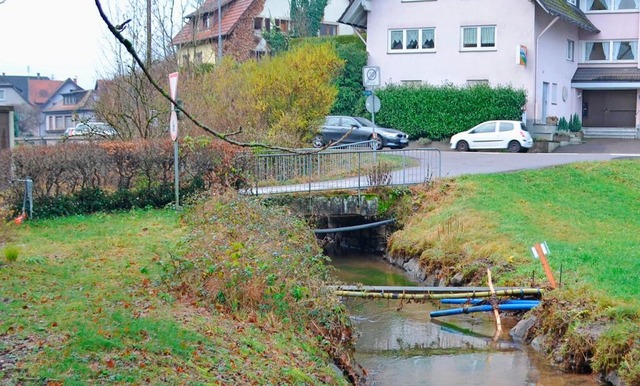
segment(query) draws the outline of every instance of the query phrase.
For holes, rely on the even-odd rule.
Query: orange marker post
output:
[[[536,243],[534,246],[536,252],[541,262],[547,277],[550,283],[552,288],[555,289],[557,288],[557,284],[553,275],[550,267],[547,260],[546,256],[540,243]]]

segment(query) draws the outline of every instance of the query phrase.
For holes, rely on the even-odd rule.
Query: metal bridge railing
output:
[[[349,150],[330,148],[322,151],[299,154],[290,153],[253,155],[245,164],[250,169],[249,186],[243,193],[256,195],[329,190],[360,190],[378,186],[399,186],[425,183],[441,176],[441,155],[438,149],[425,148],[394,150],[353,149]]]

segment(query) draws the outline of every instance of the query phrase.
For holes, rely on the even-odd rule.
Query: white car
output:
[[[86,123],[78,123],[75,127],[71,127],[66,129],[64,135],[66,137],[93,137],[112,138],[116,136],[117,134],[116,130],[112,127],[105,123],[99,122],[88,122]]]
[[[533,145],[533,140],[525,125],[521,121],[499,120],[482,122],[469,130],[455,134],[450,138],[451,149],[462,151],[492,149],[505,149],[511,152],[527,152]]]

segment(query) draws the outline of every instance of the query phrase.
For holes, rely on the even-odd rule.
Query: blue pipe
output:
[[[479,306],[475,306],[436,311],[430,312],[430,317],[434,318],[437,317],[471,313],[476,312],[483,312],[492,311],[493,309],[492,305],[481,305]],[[498,309],[502,311],[526,311],[531,309],[536,306],[532,304],[498,304]]]
[[[441,299],[441,304],[464,304],[468,303],[473,304],[477,304],[483,302],[488,302],[488,299],[474,298],[470,299],[460,298],[456,298],[454,299]],[[514,304],[533,303],[538,304],[541,302],[538,300],[514,299],[509,299],[505,300],[501,300],[500,303],[503,304]]]

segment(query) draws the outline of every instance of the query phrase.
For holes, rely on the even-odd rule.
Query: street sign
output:
[[[176,141],[178,136],[178,126],[177,115],[175,111],[175,106],[172,102],[170,108],[171,110],[169,126],[171,137],[173,141]],[[170,94],[171,97],[175,102],[177,94],[178,72],[173,73],[169,74],[169,78]]]
[[[377,96],[373,95],[371,95],[366,98],[366,108],[368,112],[373,113],[377,113],[380,109],[380,100]]]
[[[176,140],[178,136],[178,122],[177,115],[176,111],[172,109],[171,112],[170,117],[169,126],[171,137],[173,141],[177,141]]]
[[[366,87],[379,87],[381,83],[380,82],[380,71],[379,67],[375,66],[363,66],[363,85],[366,89]]]

